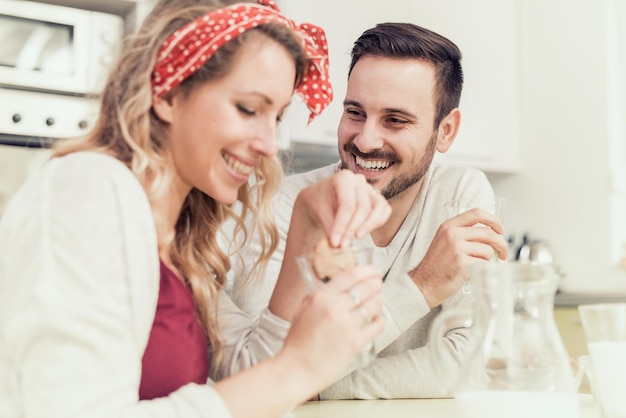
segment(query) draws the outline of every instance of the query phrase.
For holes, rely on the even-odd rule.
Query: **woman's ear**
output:
[[[167,95],[164,97],[153,98],[152,106],[158,118],[167,123],[171,123],[173,118],[173,96]]]
[[[437,147],[435,148],[441,153],[445,153],[453,143],[457,135],[460,126],[461,118],[460,109],[455,108],[442,120],[439,126],[438,131]]]

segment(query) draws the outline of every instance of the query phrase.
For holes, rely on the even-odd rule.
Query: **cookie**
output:
[[[327,239],[324,238],[317,243],[313,251],[313,268],[316,274],[322,281],[326,282],[341,272],[356,265],[357,262],[355,253],[349,248],[336,248],[331,246]]]

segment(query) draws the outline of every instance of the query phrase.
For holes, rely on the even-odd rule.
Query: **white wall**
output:
[[[548,241],[567,275],[561,289],[572,291],[609,291],[626,288],[626,272],[615,266],[611,259],[610,179],[607,119],[607,100],[603,1],[581,0],[517,0],[518,13],[520,72],[520,122],[522,149],[522,169],[520,174],[507,176],[490,176],[497,194],[508,198],[505,226],[509,233],[527,231]]]

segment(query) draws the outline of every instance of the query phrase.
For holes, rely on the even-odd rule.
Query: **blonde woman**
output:
[[[283,16],[272,2],[248,3],[173,0],[159,2],[138,33],[124,42],[119,60],[107,82],[97,125],[88,137],[60,144],[44,169],[25,184],[4,212],[0,230],[0,417],[272,417],[307,399],[338,377],[355,354],[382,330],[381,273],[371,266],[356,267],[312,296],[284,302],[300,306],[292,324],[266,310],[256,324],[245,317],[221,291],[230,262],[218,245],[217,230],[228,217],[235,217],[240,232],[250,233],[230,208],[235,202],[256,220],[252,227],[267,237],[258,264],[266,263],[277,242],[270,204],[282,174],[277,158],[276,126],[296,89],[316,116],[333,97],[327,77],[326,45],[323,30],[310,24],[298,25]],[[287,245],[291,254],[303,252],[324,235],[337,247],[381,225],[391,213],[388,205],[361,177],[345,171],[304,190],[295,205],[291,231],[297,238]],[[298,274],[290,260],[280,274]],[[208,377],[225,377],[213,385]]]

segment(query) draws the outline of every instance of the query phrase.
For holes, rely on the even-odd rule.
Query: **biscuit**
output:
[[[327,239],[324,238],[316,244],[313,253],[313,268],[316,274],[322,281],[326,282],[341,272],[356,265],[357,263],[356,256],[351,248],[335,248],[331,246]]]

